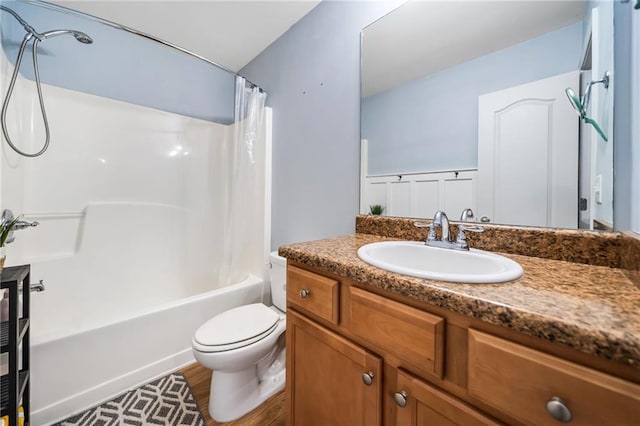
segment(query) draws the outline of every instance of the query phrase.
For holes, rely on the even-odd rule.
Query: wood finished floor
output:
[[[205,419],[207,426],[271,426],[285,426],[284,395],[284,391],[275,395],[253,411],[239,419],[231,422],[223,423],[219,423],[210,418],[208,410],[210,381],[212,372],[198,364],[193,364],[181,370],[191,388],[199,408]]]

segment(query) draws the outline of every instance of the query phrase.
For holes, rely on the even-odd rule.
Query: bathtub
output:
[[[37,426],[50,424],[110,399],[118,394],[176,370],[195,361],[191,351],[191,339],[196,329],[211,317],[228,309],[245,304],[260,302],[264,299],[268,286],[259,278],[251,275],[242,282],[226,287],[165,304],[129,317],[124,317],[99,326],[65,334],[56,335],[51,333],[33,338],[31,348],[31,388],[32,424]]]

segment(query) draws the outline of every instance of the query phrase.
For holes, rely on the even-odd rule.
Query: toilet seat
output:
[[[205,323],[197,330],[193,339],[193,348],[202,352],[219,352],[232,350],[247,346],[265,338],[275,330],[281,317],[273,310],[261,303],[256,303],[231,309],[216,316]]]

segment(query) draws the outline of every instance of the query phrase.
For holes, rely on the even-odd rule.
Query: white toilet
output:
[[[271,269],[271,290],[273,306],[269,307],[261,303],[247,305],[231,309],[216,316],[201,326],[196,332],[192,340],[193,351],[197,361],[204,366],[213,370],[209,403],[209,412],[212,418],[218,422],[227,422],[238,418],[249,412],[273,395],[283,389],[285,384],[285,350],[284,343],[286,299],[286,260],[273,251],[270,255]]]

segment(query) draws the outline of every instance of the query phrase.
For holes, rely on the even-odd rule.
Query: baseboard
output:
[[[110,400],[122,393],[140,386],[195,362],[191,347],[172,355],[132,371],[67,398],[56,402],[31,413],[31,424],[35,426],[44,426],[53,424],[85,410]]]

